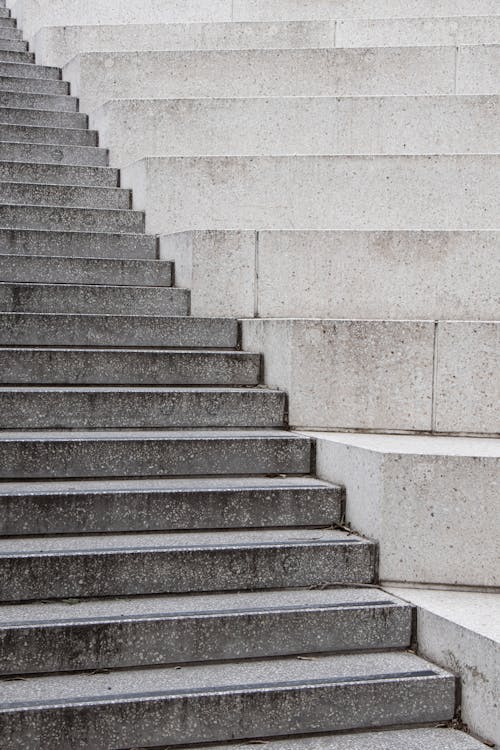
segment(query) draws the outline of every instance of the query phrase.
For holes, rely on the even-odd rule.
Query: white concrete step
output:
[[[490,94],[500,93],[496,72],[500,45],[478,47],[461,47],[458,55],[455,47],[402,47],[398,48],[258,50],[101,52],[79,54],[64,67],[64,78],[72,83],[72,94],[79,98],[82,111],[89,112],[113,98],[149,98],[285,96],[330,96]],[[113,76],[106,74],[113,67]]]
[[[410,646],[413,608],[376,589],[340,588],[320,591],[308,590],[180,596],[133,597],[118,601],[101,599],[68,605],[60,602],[45,604],[4,605],[0,607],[0,673],[11,674],[107,669],[279,656],[307,653],[355,651],[373,649],[404,649]]]
[[[243,346],[245,350],[262,353],[264,357],[264,378],[267,385],[285,389],[289,396],[289,420],[291,425],[340,431],[357,430],[391,432],[410,431],[495,436],[500,433],[498,415],[492,405],[498,401],[498,384],[495,374],[500,364],[497,359],[500,323],[488,321],[377,320],[313,319],[260,319],[243,320]]]
[[[492,258],[500,257],[500,232],[416,231],[220,231],[198,231],[164,235],[160,239],[160,255],[175,262],[177,284],[192,290],[192,315],[226,315],[242,318],[257,316],[265,318],[423,319],[495,320],[499,315],[498,276],[490,271]]]
[[[186,0],[181,3],[159,4],[153,0],[147,0],[140,5],[124,4],[119,0],[109,0],[99,6],[94,6],[90,15],[85,0],[19,0],[16,4],[16,14],[27,38],[32,39],[41,28],[49,26],[61,26],[117,24],[148,24],[245,21],[330,20],[349,18],[372,18],[427,17],[474,15],[499,15],[497,0],[475,0],[471,8],[470,0],[309,0],[305,5],[303,0],[275,0],[271,3],[265,0],[213,0],[208,4],[194,0]]]
[[[77,54],[84,52],[144,50],[167,50],[309,48],[400,46],[455,46],[474,44],[494,44],[500,42],[500,16],[452,16],[442,18],[418,18],[326,20],[205,23],[138,24],[65,26],[57,25],[41,28],[34,41],[37,60],[47,65],[62,67]]]
[[[159,157],[145,158],[122,169],[122,185],[134,190],[134,208],[147,211],[146,232],[162,234],[195,229],[276,229],[345,230],[495,230],[498,224],[496,216],[500,193],[497,176],[500,157],[490,155],[379,156],[340,156]]]
[[[228,662],[224,664],[117,671],[107,673],[37,677],[4,683],[4,707],[0,713],[0,736],[5,750],[26,750],[26,737],[34,738],[39,747],[57,747],[61,750],[90,750],[97,747],[101,750],[130,746],[160,746],[225,740],[230,726],[233,740],[327,731],[356,729],[417,724],[427,721],[437,723],[449,720],[453,716],[455,699],[455,679],[449,674],[409,653],[382,652],[378,654],[354,654],[319,657],[311,661],[298,658]]]
[[[110,101],[91,114],[91,126],[99,131],[100,144],[110,150],[110,165],[120,167],[146,156],[204,156],[306,154],[417,154],[498,153],[500,149],[499,96],[408,97],[318,97],[162,99],[130,99]]]

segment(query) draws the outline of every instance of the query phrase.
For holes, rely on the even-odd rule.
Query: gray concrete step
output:
[[[40,81],[42,86],[44,80],[51,79],[57,81],[61,81],[61,69],[56,67],[28,64],[30,63],[16,63],[0,62],[0,76],[9,78],[30,79],[35,79]]]
[[[112,385],[255,385],[259,382],[260,370],[260,355],[246,352],[209,350],[121,349],[36,348],[0,349],[0,360],[2,364],[2,382],[6,384]],[[224,338],[222,342],[234,346],[235,338]],[[124,336],[122,345],[128,345]]]
[[[27,740],[32,746],[62,750],[109,750],[113,748],[175,745],[198,742],[225,741],[228,736],[245,739],[355,729],[444,722],[453,718],[455,702],[455,677],[410,653],[381,652],[374,654],[356,654],[324,656],[309,660],[292,657],[273,660],[268,659],[193,666],[118,671],[102,674],[38,677],[4,683],[4,709],[0,714],[0,740],[5,750],[26,750]]]
[[[22,32],[14,26],[10,25],[6,26],[2,24],[0,27],[0,39],[18,40],[22,40]]]
[[[162,287],[123,286],[60,284],[52,284],[8,282],[0,282],[0,312],[30,312],[71,314],[76,313],[91,314],[98,309],[100,314],[121,315],[169,315],[180,316],[189,314],[189,293],[186,289]]]
[[[341,531],[308,529],[302,528],[131,534],[108,534],[96,536],[19,537],[0,540],[0,577],[4,602],[40,599],[122,596],[150,594],[231,591],[317,587],[332,584],[370,584],[374,581],[376,548],[373,543]]]
[[[151,476],[200,476],[260,474],[309,474],[311,467],[311,440],[279,430],[132,430],[126,431],[48,431],[30,432],[8,431],[0,432],[0,461],[3,479],[81,478]]]
[[[0,28],[16,28],[16,20],[9,15],[10,11],[4,8],[0,8]]]
[[[11,124],[18,127],[23,126],[30,126],[56,128],[68,128],[82,130],[87,129],[88,119],[86,114],[77,112],[59,112],[47,110],[41,110],[25,109],[18,107],[0,106],[0,122],[4,125]],[[34,139],[33,143],[38,142]]]
[[[0,484],[0,536],[19,536],[37,534],[77,534],[82,533],[164,531],[238,528],[243,525],[247,528],[300,526],[330,526],[342,521],[344,490],[309,477],[271,477],[233,477],[133,480],[75,481],[32,483],[24,482]]]
[[[16,255],[0,254],[0,278],[6,282],[31,282],[61,284],[96,284],[101,285],[111,283],[115,286],[170,287],[172,283],[173,271],[173,264],[168,261],[150,260],[96,259],[84,257],[44,256],[28,255],[24,256]]]
[[[261,388],[223,388],[97,387],[86,387],[0,387],[0,429],[14,430],[123,429],[230,428],[284,428],[285,393]]]
[[[117,601],[99,600],[70,605],[55,602],[45,605],[5,605],[0,608],[0,673],[13,674],[103,669],[230,660],[322,652],[329,653],[377,649],[404,649],[410,647],[412,624],[412,607],[378,590],[347,588],[320,591],[298,590],[267,592],[133,598]]]
[[[286,739],[266,742],[266,750],[333,750],[399,750],[485,750],[486,746],[469,735],[456,729],[442,728],[425,728],[381,731],[345,734],[324,735],[296,738],[290,737]],[[212,746],[211,750],[247,750],[248,743],[217,746]],[[202,750],[201,746],[191,750]]]
[[[69,95],[69,84],[61,80],[55,80],[51,78],[38,78],[30,77],[26,78],[14,77],[8,77],[1,74],[1,65],[0,68],[0,91],[14,92],[19,93],[32,93],[48,95]]]
[[[15,124],[6,124],[2,123],[0,127],[0,141],[17,143],[24,142],[35,144],[47,144],[58,145],[97,146],[98,139],[96,131],[72,128],[43,127]],[[0,112],[0,122],[3,116]]]
[[[86,187],[67,185],[60,185],[0,182],[0,203],[6,204],[27,205],[60,206],[86,208],[126,210],[131,208],[131,191],[118,188]]]
[[[16,205],[0,204],[0,226],[7,228],[45,229],[57,228],[61,230],[76,231],[90,231],[95,230],[103,232],[144,232],[144,213],[128,210],[113,210],[52,206]]]
[[[28,93],[14,91],[0,91],[0,107],[9,107],[39,110],[49,110],[67,112],[78,112],[78,100],[74,97],[67,95],[59,95]]]
[[[10,143],[0,142],[0,160],[6,162],[14,162],[71,165],[107,166],[108,160],[107,150],[94,147],[58,144],[58,145],[22,143]]]
[[[0,40],[0,62],[27,63],[34,64],[34,54],[27,51],[27,45],[22,46],[20,50],[16,51],[15,49],[2,49],[2,40]]]
[[[89,166],[83,165],[75,166],[55,163],[51,164],[16,161],[0,161],[0,181],[9,182],[56,184],[103,187],[118,187],[118,170],[109,167]],[[0,153],[2,148],[10,144],[0,144]]]
[[[64,346],[75,347],[86,346],[183,348],[236,348],[238,341],[238,321],[226,318],[211,318],[110,315],[103,315],[16,313],[0,313],[0,346]]]
[[[24,41],[20,40],[13,40],[2,38],[0,38],[0,52],[5,51],[26,52],[27,54],[28,48],[28,43]]]
[[[85,256],[90,259],[155,259],[157,254],[157,242],[156,237],[152,235],[129,233],[81,232],[52,230],[8,229],[0,229],[0,252],[22,256],[32,255],[47,256]]]

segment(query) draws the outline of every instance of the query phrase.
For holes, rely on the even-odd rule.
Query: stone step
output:
[[[247,227],[258,229],[365,230],[493,230],[497,228],[496,214],[500,198],[499,184],[496,179],[500,155],[462,155],[410,156],[342,156],[166,157],[145,158],[121,170],[121,185],[134,189],[134,206],[139,209],[147,207],[146,228],[147,233],[164,234],[191,229],[239,229]],[[472,202],[469,197],[479,182],[483,188]],[[409,201],[404,197],[411,194],[413,200]]]
[[[20,108],[24,109],[47,110],[66,112],[78,112],[78,101],[75,97],[67,95],[60,95],[42,94],[11,91],[0,91],[0,107]]]
[[[207,318],[118,315],[102,315],[18,313],[0,313],[0,346],[59,346],[68,347],[95,346],[124,347],[199,348],[236,348],[238,341],[238,322],[228,318]]]
[[[176,284],[191,289],[191,313],[198,316],[229,315],[239,318],[310,318],[410,320],[495,320],[498,316],[498,277],[491,273],[491,259],[500,256],[500,232],[450,231],[301,231],[293,229],[289,231],[198,231],[161,236],[160,255],[174,261]]]
[[[354,49],[237,50],[187,51],[156,51],[83,53],[73,58],[64,68],[64,78],[72,83],[72,95],[79,97],[81,110],[89,113],[110,99],[129,98],[254,97],[307,96],[400,96],[499,93],[498,83],[491,88],[481,77],[485,65],[495,66],[498,48],[493,45],[482,47],[482,60],[466,54],[460,56],[457,64],[455,47],[417,47]],[[112,77],[107,72],[111,67],[114,72]]]
[[[104,232],[144,232],[144,213],[128,210],[114,210],[64,207],[56,206],[18,205],[0,204],[0,226],[7,228],[48,229],[56,227],[61,230],[76,231],[91,231],[95,229]]]
[[[7,9],[4,5],[0,4],[0,18],[10,18],[11,13],[9,9]]]
[[[4,127],[8,124],[16,127],[25,126],[29,126],[86,130],[88,121],[87,115],[82,113],[59,112],[47,110],[39,110],[27,109],[5,106],[7,107],[0,107],[0,121]]]
[[[311,467],[311,440],[278,430],[171,430],[116,431],[45,431],[33,432],[5,431],[0,433],[0,462],[3,479],[82,478],[150,476],[178,476],[268,474],[309,474]]]
[[[63,534],[158,531],[237,528],[243,525],[247,528],[302,526],[330,526],[342,521],[344,495],[342,488],[308,477],[255,478],[243,477],[188,478],[184,479],[78,481],[31,483],[0,483],[0,505],[2,509],[0,531],[1,536],[19,536],[37,534]]]
[[[103,285],[111,283],[116,286],[168,287],[172,286],[173,266],[169,261],[150,260],[96,259],[84,257],[4,255],[0,254],[0,278],[6,282],[31,282],[61,284],[92,284]]]
[[[92,232],[73,232],[56,230],[0,229],[0,252],[20,256],[35,255],[44,256],[84,256],[94,259],[155,259],[157,252],[157,241],[155,236],[143,234]]]
[[[284,427],[285,393],[266,389],[232,388],[166,388],[94,387],[0,387],[0,429],[15,430],[45,429],[50,430],[91,429],[147,429],[204,428],[280,428]]]
[[[118,601],[100,600],[68,605],[63,603],[12,605],[0,606],[0,674],[42,673],[232,660],[324,652],[329,653],[378,649],[404,649],[410,646],[412,626],[412,608],[377,589],[346,589],[320,591],[300,590],[273,592],[132,598]]]
[[[22,80],[31,79],[40,81],[41,87],[50,79],[61,82],[61,71],[59,67],[36,65],[25,63],[14,63],[0,62],[0,76],[14,79],[13,83],[18,83]],[[17,87],[12,90],[18,90]]]
[[[34,63],[34,54],[27,51],[27,47],[23,45],[19,51],[17,51],[14,49],[3,49],[2,41],[6,40],[0,40],[0,62],[25,63]]]
[[[30,78],[10,77],[2,75],[0,69],[0,91],[20,93],[34,93],[42,95],[69,95],[69,84],[61,80],[45,79],[29,77]]]
[[[7,182],[55,184],[101,187],[118,187],[118,170],[102,166],[74,165],[67,164],[26,162],[18,161],[0,161],[0,181]],[[10,145],[0,143],[0,151]],[[21,147],[26,144],[13,144]],[[89,151],[98,150],[88,148]],[[51,148],[45,146],[41,148]]]
[[[26,745],[64,750],[109,750],[119,747],[165,745],[255,738],[330,731],[445,722],[453,717],[455,705],[455,677],[410,653],[381,652],[374,654],[320,656],[310,661],[295,657],[192,666],[116,671],[104,674],[44,676],[5,683],[3,708],[0,714],[0,737],[4,750],[26,750]]]
[[[169,315],[180,316],[189,314],[189,293],[186,289],[163,287],[121,286],[61,284],[51,284],[10,282],[0,282],[0,312],[30,312],[72,314],[76,313],[91,314],[98,309],[100,314],[119,315]]]
[[[328,584],[370,584],[374,581],[376,548],[373,543],[342,531],[302,528],[181,532],[87,536],[27,537],[0,540],[0,579],[2,583],[2,597],[5,602],[20,600],[140,595],[145,594],[210,592],[324,586]]]
[[[290,737],[286,739],[266,742],[267,750],[333,750],[396,750],[485,750],[485,745],[464,732],[446,728],[419,728],[415,729],[392,730],[346,734],[338,734],[296,738]],[[232,744],[221,746],[213,746],[211,750],[247,750],[249,744]],[[192,750],[202,750],[201,746]]]
[[[25,142],[33,144],[40,144],[90,146],[97,146],[98,139],[96,131],[72,128],[42,127],[18,124],[9,124],[1,123],[0,141],[5,142],[12,142],[16,143]],[[2,114],[0,111],[0,122],[2,119]]]
[[[0,142],[0,160],[6,162],[38,163],[45,164],[54,164],[76,166],[106,166],[108,162],[107,150],[94,147],[67,145],[59,145],[20,143],[8,143]]]
[[[131,209],[131,191],[118,188],[86,187],[67,185],[57,185],[10,182],[0,182],[0,203],[5,204],[50,206],[124,210]]]
[[[2,38],[0,38],[0,52],[4,52],[9,51],[29,54],[28,51],[28,43],[22,40],[13,40]]]
[[[491,153],[500,152],[500,130],[497,125],[500,97],[488,96],[420,97],[300,97],[213,99],[151,99],[115,100],[107,103],[91,115],[92,127],[99,131],[100,143],[110,150],[110,164],[118,167],[129,164],[145,156],[206,156],[304,154],[382,154]],[[141,132],[141,139],[131,138],[130,132]],[[448,134],[443,141],[443,131]]]
[[[17,40],[22,40],[22,32],[14,26],[10,25],[6,26],[2,24],[0,27],[0,39]]]
[[[259,381],[261,355],[236,351],[214,351],[147,349],[69,349],[43,348],[0,349],[0,358],[2,362],[2,382],[14,384],[105,385],[256,385]],[[235,336],[225,337],[219,343],[233,347],[236,342]],[[211,330],[208,326],[204,327],[208,342],[213,343],[208,335],[216,332],[214,325]],[[204,338],[200,331],[200,335],[193,343],[203,346]],[[125,335],[122,340],[122,345],[127,347],[128,343]],[[163,345],[162,339],[158,337],[158,344]],[[73,342],[68,338],[69,346]]]
[[[0,28],[10,28],[8,27],[16,28],[16,20],[9,15],[10,11],[4,8],[0,8]]]

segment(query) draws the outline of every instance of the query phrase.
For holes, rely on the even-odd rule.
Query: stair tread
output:
[[[334,544],[363,545],[373,546],[368,540],[341,530],[331,529],[314,529],[304,528],[210,531],[134,533],[91,535],[52,536],[5,538],[0,540],[0,556],[34,556],[50,554],[78,555],[84,553],[92,555],[102,553],[149,551],[164,551],[180,549],[268,547],[322,546]]]
[[[341,587],[323,590],[291,589],[276,591],[240,592],[219,594],[169,595],[130,597],[115,599],[108,598],[68,602],[54,601],[45,603],[7,604],[0,606],[0,628],[15,624],[30,628],[38,623],[75,623],[83,620],[96,621],[130,618],[135,619],[154,617],[176,617],[195,614],[222,613],[275,611],[291,609],[387,606],[409,609],[410,605],[374,587],[358,588]]]
[[[292,441],[311,441],[307,436],[279,429],[263,429],[227,430],[217,429],[211,430],[207,429],[197,430],[128,430],[124,432],[116,430],[102,431],[43,431],[39,430],[27,432],[19,431],[0,431],[0,441],[25,440],[65,440],[74,441],[97,440],[148,440],[167,439],[186,440],[201,439],[205,440],[216,439],[232,440],[250,438],[282,439],[286,438]]]
[[[82,674],[67,676],[59,675],[29,678],[21,681],[2,682],[4,709],[20,707],[26,703],[44,705],[69,704],[87,700],[95,702],[112,700],[117,693],[122,700],[143,695],[177,695],[184,692],[197,692],[225,689],[235,691],[263,688],[273,686],[302,685],[306,687],[319,683],[343,683],[393,679],[424,679],[428,677],[452,679],[449,673],[408,652],[384,652],[375,654],[352,654],[332,656],[319,656],[309,660],[294,658],[232,662],[221,664],[150,669],[111,671],[105,674]]]

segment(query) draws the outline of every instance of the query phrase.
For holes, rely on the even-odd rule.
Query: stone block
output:
[[[264,353],[264,379],[266,383],[286,390],[289,396],[289,424],[302,427],[311,426],[327,429],[402,430],[430,430],[432,417],[432,385],[434,338],[434,323],[430,321],[255,319],[242,321],[244,350]]]
[[[497,209],[500,198],[500,187],[497,177],[500,157],[488,155],[432,156],[346,156],[160,157],[145,158],[122,169],[122,186],[134,189],[134,207],[143,210],[147,207],[146,228],[147,233],[165,234],[193,229],[210,229],[421,230],[491,230],[497,227]]]
[[[459,675],[461,680],[461,715],[471,732],[491,743],[500,744],[500,714],[499,707],[500,685],[500,594],[488,593],[456,592],[419,589],[396,588],[391,590],[417,606],[417,634],[420,653]]]
[[[499,153],[500,138],[498,96],[391,97],[286,97],[272,98],[116,99],[107,102],[91,114],[91,126],[99,131],[99,143],[110,151],[110,165],[122,167],[145,156],[204,156],[304,154],[416,154]]]
[[[457,76],[456,93],[461,94],[473,93],[478,94],[489,94],[498,91],[499,76],[498,71],[500,64],[500,45],[467,46],[459,48],[457,52]]]
[[[498,562],[499,472],[500,442],[488,439],[456,437],[315,433],[307,433],[316,438],[317,472],[324,479],[340,483],[346,487],[346,517],[353,528],[379,542],[380,580],[401,583],[493,587],[500,583]]]

